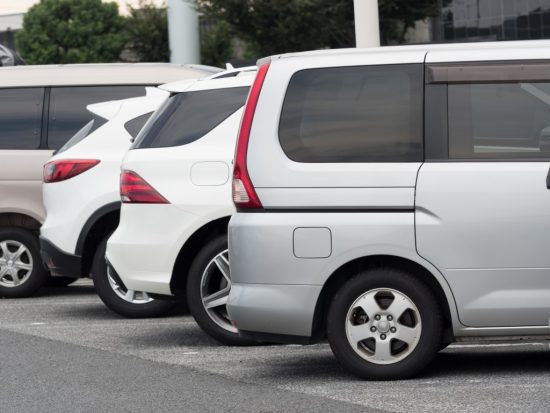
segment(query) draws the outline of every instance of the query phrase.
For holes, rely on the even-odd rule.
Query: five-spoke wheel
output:
[[[441,342],[442,321],[438,304],[430,289],[419,280],[403,270],[388,268],[374,268],[357,274],[349,280],[337,291],[330,305],[327,321],[327,335],[333,352],[342,364],[353,373],[363,378],[383,380],[408,378],[416,374],[429,363],[438,350]]]

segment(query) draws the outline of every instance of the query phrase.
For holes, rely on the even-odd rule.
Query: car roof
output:
[[[0,67],[0,87],[64,86],[113,85],[117,84],[132,85],[143,85],[160,84],[177,80],[194,79],[210,75],[222,70],[217,68],[197,65],[182,65],[166,63],[115,63],[113,64],[78,64],[56,65],[35,65],[4,67]]]
[[[427,60],[435,62],[445,62],[482,60],[513,59],[534,59],[538,58],[545,59],[550,58],[550,40],[529,40],[527,41],[508,41],[438,44],[427,44],[396,46],[385,46],[373,48],[361,48],[329,49],[282,54],[271,56],[258,60],[258,67],[270,60],[287,59],[329,57],[336,57],[354,56],[362,54],[406,54],[411,52],[428,53],[433,57]]]

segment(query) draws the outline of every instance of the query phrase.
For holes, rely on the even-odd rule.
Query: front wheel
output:
[[[237,329],[232,325],[228,315],[226,307],[231,287],[227,234],[223,234],[213,239],[205,245],[195,258],[190,268],[187,284],[187,300],[190,311],[199,326],[209,335],[222,343],[230,345],[251,345],[256,343],[240,336]]]
[[[92,277],[95,289],[100,298],[109,309],[118,314],[130,318],[146,318],[162,316],[169,312],[175,305],[173,301],[157,300],[152,298],[147,293],[127,289],[120,281],[116,281],[114,277],[111,275],[106,263],[105,254],[107,241],[110,236],[110,234],[102,240],[94,256],[92,267]]]
[[[442,321],[438,305],[431,291],[421,282],[404,271],[388,268],[378,268],[361,272],[344,284],[334,297],[329,310],[327,322],[327,336],[334,354],[344,367],[357,376],[368,379],[381,380],[406,379],[418,374],[432,359],[439,349],[441,341]]]
[[[21,228],[0,228],[0,296],[11,298],[27,297],[33,294],[45,284],[49,276],[42,264],[38,239],[33,233],[28,230]]]

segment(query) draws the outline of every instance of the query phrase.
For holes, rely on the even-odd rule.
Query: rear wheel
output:
[[[227,235],[225,234],[209,241],[196,256],[191,266],[187,282],[187,297],[189,309],[199,326],[209,335],[222,343],[230,345],[250,345],[256,343],[240,336],[237,329],[233,326],[229,318],[226,307],[231,287]]]
[[[22,228],[10,227],[10,228],[0,228],[0,296],[12,298],[26,297],[31,295],[44,285],[48,278],[48,274],[44,268],[41,261],[39,244],[37,237],[30,231]]]
[[[109,271],[105,259],[105,254],[107,241],[110,236],[110,233],[100,244],[94,256],[92,267],[92,277],[95,289],[101,299],[109,309],[120,315],[130,318],[143,318],[156,317],[164,315],[172,309],[175,305],[173,301],[158,300],[154,299],[144,292],[136,291],[127,289],[122,282],[116,280]]]
[[[366,379],[385,380],[410,378],[422,370],[433,358],[440,346],[442,324],[440,310],[431,291],[419,281],[404,271],[388,268],[378,268],[365,271],[352,278],[337,292],[330,306],[327,322],[327,335],[334,354],[345,367],[354,374]]]

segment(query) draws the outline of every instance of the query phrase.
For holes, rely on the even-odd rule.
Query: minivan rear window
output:
[[[0,149],[38,149],[40,145],[42,116],[44,95],[44,88],[14,88],[12,89],[0,89]]]
[[[176,94],[170,97],[155,113],[136,138],[133,148],[155,148],[179,146],[191,143],[201,138],[212,130],[245,104],[246,98],[249,90],[248,86],[231,88],[186,92]]]
[[[397,65],[365,66],[308,69],[297,72],[291,78],[284,101],[279,126],[279,138],[282,148],[288,157],[294,161],[308,163],[399,162],[417,162],[422,160],[422,64],[401,64]]]

